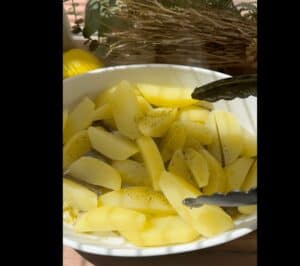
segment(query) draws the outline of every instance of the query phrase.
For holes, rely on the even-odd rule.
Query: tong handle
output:
[[[204,85],[196,88],[195,89],[192,94],[192,98],[206,101],[211,102],[215,102],[219,100],[231,100],[235,98],[246,98],[250,96],[257,96],[257,74],[249,74],[247,75],[241,75],[227,78],[218,80]]]
[[[210,195],[198,196],[200,197],[194,198],[187,198],[183,200],[183,204],[187,206],[192,208],[195,207],[199,207],[204,204],[215,205],[223,207],[236,207],[244,205],[253,205],[257,204],[257,190],[256,188],[246,192],[236,191],[230,192],[226,194],[217,193]]]

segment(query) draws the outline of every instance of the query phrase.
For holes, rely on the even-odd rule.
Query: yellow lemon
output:
[[[87,51],[79,49],[72,49],[65,52],[64,51],[63,58],[63,79],[67,78],[84,73],[97,68],[103,67],[103,63],[95,56],[91,53]]]

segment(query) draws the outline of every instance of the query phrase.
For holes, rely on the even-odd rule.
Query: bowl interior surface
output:
[[[158,64],[148,64],[144,65],[135,65],[111,67],[95,70],[85,74],[64,80],[63,87],[63,108],[71,110],[84,96],[89,96],[92,100],[102,90],[113,86],[122,80],[127,80],[133,83],[141,82],[180,87],[193,88],[200,86],[212,81],[228,77],[228,75],[205,69],[194,67],[174,65]],[[134,257],[143,256],[155,256],[186,252],[205,248],[221,244],[240,237],[249,233],[255,230],[257,226],[257,214],[242,217],[235,221],[235,228],[229,231],[214,237],[206,239],[204,238],[189,243],[169,246],[159,247],[139,248],[130,244],[116,234],[112,233],[84,234],[79,234],[74,232],[71,226],[64,224],[63,229],[63,244],[84,252],[102,255]],[[234,113],[243,127],[256,134],[257,128],[257,101],[255,97],[250,97],[246,99],[235,99],[231,101],[219,101],[214,104],[214,108],[226,110]]]

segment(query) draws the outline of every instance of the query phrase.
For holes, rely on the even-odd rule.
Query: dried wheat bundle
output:
[[[122,0],[117,15],[123,20],[130,21],[132,25],[124,30],[111,32],[105,34],[106,38],[101,42],[109,47],[105,58],[112,64],[151,63],[151,62],[162,63],[171,63],[202,66],[208,66],[213,69],[242,68],[256,68],[256,39],[257,35],[256,20],[251,20],[241,16],[239,12],[202,5],[196,7],[174,8],[167,7],[157,0]]]

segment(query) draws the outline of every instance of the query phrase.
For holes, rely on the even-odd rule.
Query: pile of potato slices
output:
[[[73,109],[63,111],[63,199],[64,203],[63,210],[64,222],[72,224],[78,233],[116,232],[136,246],[162,246],[189,242],[204,237],[210,237],[234,228],[234,219],[240,215],[247,215],[256,212],[256,206],[223,209],[217,206],[207,205],[191,209],[182,204],[183,199],[218,192],[224,193],[234,190],[248,191],[257,185],[257,165],[256,161],[257,151],[256,137],[241,126],[234,114],[221,110],[213,110],[213,104],[191,98],[191,89],[163,86],[152,84],[132,84],[127,81],[122,81],[115,86],[101,91],[94,100],[84,96]]]

